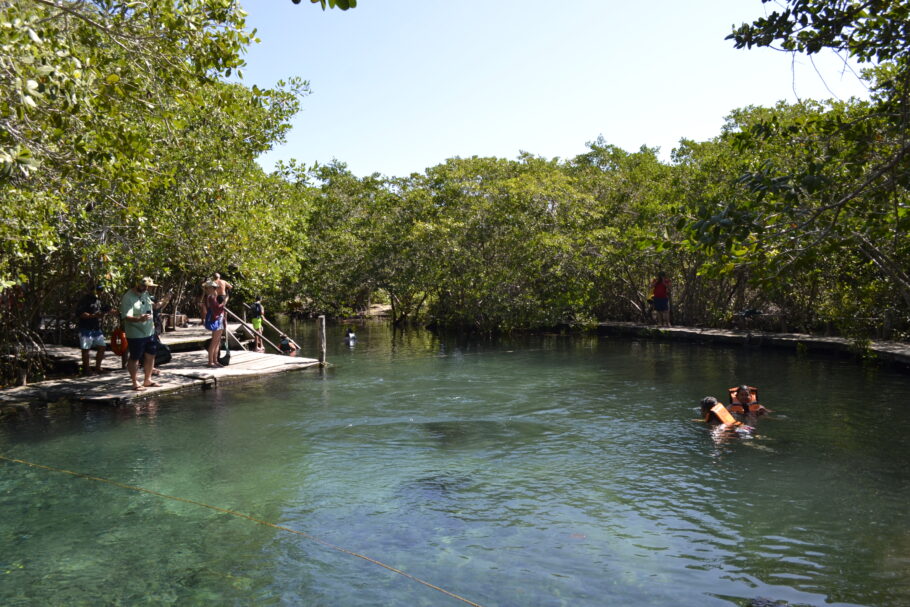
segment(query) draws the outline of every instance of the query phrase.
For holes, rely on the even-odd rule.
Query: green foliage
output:
[[[338,8],[342,10],[347,10],[350,8],[355,8],[357,4],[356,0],[310,0],[312,4],[320,3],[323,10],[325,10],[327,5],[332,8]],[[294,4],[299,4],[300,0],[292,0]]]
[[[590,274],[581,271],[584,249],[578,246],[584,238],[582,211],[586,202],[586,196],[576,189],[575,180],[561,169],[558,163],[525,155],[516,162],[488,158],[454,159],[427,171],[427,184],[436,210],[434,235],[439,281],[433,291],[430,311],[437,322],[471,327],[481,331],[508,330],[518,327],[551,325],[571,319],[583,306]]]
[[[883,62],[906,58],[910,44],[910,6],[902,0],[847,0],[836,2],[828,0],[786,0],[780,10],[776,10],[750,24],[743,24],[726,38],[733,40],[736,48],[746,48],[772,46],[777,42],[783,50],[815,54],[826,48],[845,53],[861,62]],[[765,4],[771,0],[761,0]]]
[[[299,273],[301,222],[306,201],[285,182],[264,176],[254,157],[281,141],[308,85],[295,79],[269,90],[226,84],[219,80],[243,66],[242,52],[255,38],[244,29],[244,13],[233,0],[197,0],[175,3],[86,2],[74,3],[0,1],[0,227],[0,296],[21,300],[4,319],[3,347],[19,355],[33,350],[46,326],[41,317],[70,318],[74,300],[88,282],[103,278],[116,294],[137,274],[149,274],[170,285],[195,285],[214,270],[235,274],[231,281],[249,290],[280,282]]]
[[[579,189],[591,196],[592,202],[583,209],[584,220],[579,235],[587,257],[582,265],[586,272],[589,289],[587,299],[600,316],[644,319],[650,294],[648,286],[658,271],[665,268],[672,277],[677,274],[676,252],[678,237],[672,221],[678,202],[673,186],[671,168],[657,159],[657,150],[644,147],[635,153],[629,153],[608,144],[601,138],[589,145],[590,151],[575,158],[569,165],[570,172],[576,178]]]
[[[737,47],[770,46],[812,54],[828,47],[875,66],[864,72],[873,93],[868,101],[810,102],[733,110],[719,136],[704,142],[681,141],[668,164],[650,147],[627,153],[599,138],[577,157],[563,161],[522,154],[518,159],[455,158],[407,178],[357,177],[341,161],[306,168],[291,160],[267,176],[254,159],[284,139],[309,85],[295,78],[267,90],[222,81],[243,67],[242,52],[254,39],[235,0],[188,0],[175,3],[0,1],[0,298],[3,347],[25,360],[39,350],[46,317],[68,318],[76,296],[90,280],[104,279],[116,294],[139,272],[191,294],[205,276],[220,270],[243,298],[261,293],[300,312],[347,315],[387,297],[396,324],[411,319],[487,332],[609,319],[645,320],[650,280],[662,269],[671,279],[674,323],[722,325],[746,308],[760,308],[793,329],[822,330],[830,326],[860,339],[880,324],[881,310],[889,311],[889,329],[904,335],[910,325],[910,228],[908,108],[907,8],[904,3],[789,1],[782,10],[733,32]],[[347,10],[357,3],[321,0],[322,6]]]
[[[792,273],[826,267],[851,302],[862,302],[864,310],[873,304],[860,285],[881,284],[889,287],[876,290],[880,305],[910,307],[910,245],[907,240],[910,169],[906,139],[910,76],[907,51],[910,46],[910,8],[905,2],[881,1],[831,3],[817,0],[793,0],[766,17],[741,26],[729,36],[738,48],[779,45],[784,50],[812,54],[828,48],[862,62],[879,64],[865,73],[873,94],[870,102],[807,103],[770,109],[750,108],[733,114],[724,136],[739,158],[739,185],[746,189],[743,196],[702,204],[695,221],[690,223],[691,239],[708,252],[741,253],[741,261],[755,271],[768,289],[778,289],[791,282]],[[864,268],[862,284],[851,280],[857,267]],[[842,314],[853,306],[841,306]]]
[[[675,322],[714,325],[731,322],[738,311],[757,307],[776,318],[771,329],[786,325],[805,330],[824,330],[833,324],[843,331],[869,330],[882,302],[906,316],[890,277],[859,245],[859,234],[880,232],[872,246],[904,260],[906,240],[887,236],[907,216],[900,192],[879,198],[873,189],[838,209],[853,181],[867,169],[862,152],[849,145],[856,132],[876,132],[878,122],[866,119],[869,104],[853,101],[745,108],[732,113],[721,136],[706,142],[682,141],[670,165],[659,161],[656,150],[622,151],[599,138],[586,153],[564,163],[524,155],[513,161],[491,158],[456,158],[405,179],[356,178],[340,163],[296,172],[297,184],[314,192],[307,237],[311,244],[297,288],[310,310],[340,315],[362,308],[377,289],[390,296],[395,321],[420,317],[429,322],[488,332],[602,318],[637,320],[646,319],[650,280],[662,268],[672,279]]]

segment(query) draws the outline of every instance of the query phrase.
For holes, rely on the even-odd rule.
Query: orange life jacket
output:
[[[128,349],[128,344],[125,332],[122,327],[119,327],[112,332],[110,340],[110,348],[113,353],[117,355],[123,355]]]
[[[758,402],[757,393],[758,395],[758,388],[750,386],[749,389],[750,394],[748,403],[740,403],[736,396],[739,387],[735,387],[729,388],[730,405],[729,410],[735,413],[745,413],[747,405],[749,412],[756,412],[760,411],[762,407]]]
[[[742,422],[737,421],[727,409],[724,405],[719,403],[710,409],[711,413],[714,413],[721,422],[726,425],[735,426],[742,425]],[[708,421],[709,415],[706,421]]]

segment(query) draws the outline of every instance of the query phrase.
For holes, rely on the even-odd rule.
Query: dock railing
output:
[[[267,343],[277,351],[275,352],[281,352],[280,347],[276,345],[259,331],[255,330],[252,326],[229,309],[225,308],[226,313],[232,318],[241,324],[250,334],[258,336],[266,343]],[[299,345],[298,347],[295,342],[295,346],[299,351]],[[269,326],[275,327],[269,323]],[[267,322],[264,318],[263,322]],[[236,336],[234,340],[237,340]]]
[[[225,308],[226,313],[235,320],[251,334],[259,337],[280,353],[282,352],[281,348],[265,337],[263,333],[256,330],[250,324],[230,310]],[[318,324],[320,345],[319,364],[326,365],[326,340],[325,317],[320,315]],[[264,324],[281,335],[286,335],[290,343],[298,353],[301,351],[300,345],[277,327],[264,317],[262,319]],[[247,303],[242,304],[248,309],[252,308]],[[240,342],[232,335],[236,341]]]
[[[230,329],[226,321],[224,324],[225,333],[226,337],[226,341],[229,346],[230,337],[239,345],[241,349],[246,350],[246,346],[238,339]]]
[[[264,325],[272,329],[281,335],[286,335],[283,331],[270,322],[263,316],[262,318]],[[301,352],[301,347],[289,336],[287,336],[289,341],[298,352]],[[245,303],[244,302],[245,309],[251,309],[251,306]]]

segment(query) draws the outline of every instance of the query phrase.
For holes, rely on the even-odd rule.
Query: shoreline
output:
[[[796,352],[825,353],[892,364],[910,372],[910,344],[901,342],[872,340],[864,341],[840,337],[827,337],[796,333],[778,333],[750,330],[718,329],[691,327],[666,327],[629,322],[599,322],[596,327],[597,334],[675,341],[691,341],[724,345],[740,345],[746,347],[767,347],[790,350]]]
[[[139,391],[132,390],[126,369],[120,369],[120,358],[110,353],[105,358],[102,375],[71,376],[0,389],[0,418],[54,403],[84,403],[117,406],[162,395],[193,389],[202,390],[283,372],[319,367],[320,363],[315,359],[233,350],[231,365],[213,370],[205,365],[206,355],[203,345],[210,333],[197,325],[165,333],[161,338],[172,350],[173,358],[155,379],[162,385]],[[751,330],[719,329],[677,326],[669,327],[622,321],[599,322],[594,330],[599,335],[660,341],[677,341],[756,348],[767,347],[801,353],[826,354],[891,365],[905,372],[910,372],[910,343],[875,340],[862,341],[840,337],[828,337],[797,333],[777,333]],[[80,349],[66,346],[48,346],[48,354],[60,364],[78,366],[81,360]]]

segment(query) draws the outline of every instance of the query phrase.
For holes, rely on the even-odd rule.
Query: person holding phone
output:
[[[151,380],[157,348],[157,340],[155,336],[153,317],[153,303],[147,288],[157,286],[150,277],[143,277],[137,281],[135,285],[122,296],[119,309],[127,339],[129,351],[129,361],[127,366],[134,390],[143,390],[148,387],[155,387],[159,385]],[[140,359],[143,365],[144,379],[141,386],[138,381],[138,367]]]

